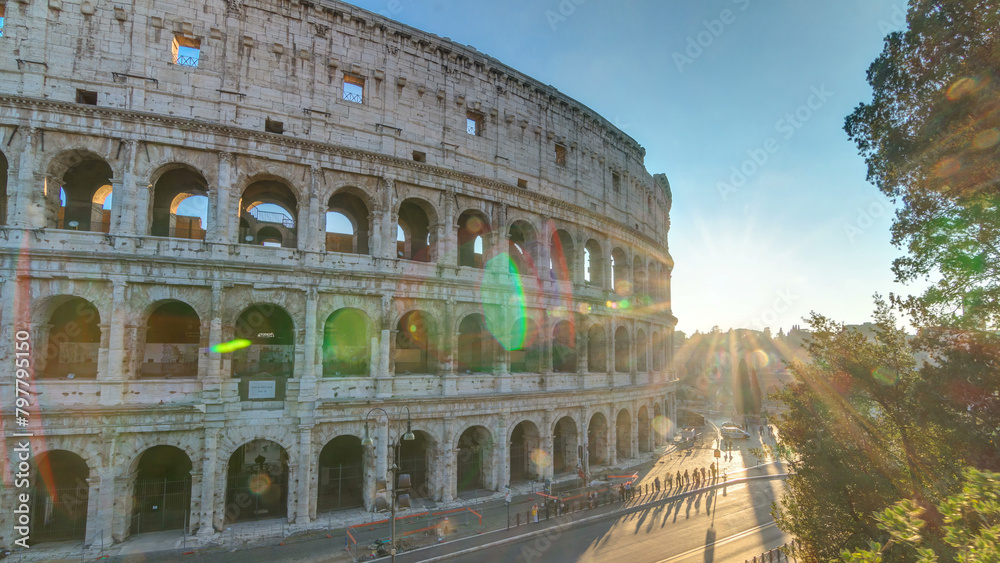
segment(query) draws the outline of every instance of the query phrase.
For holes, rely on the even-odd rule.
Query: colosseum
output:
[[[28,533],[32,545],[61,541],[112,544],[149,531],[178,529],[210,543],[225,527],[275,518],[304,530],[332,511],[349,520],[374,509],[379,481],[394,462],[411,475],[413,496],[444,504],[542,479],[571,478],[627,464],[672,438],[676,419],[671,343],[676,320],[670,306],[669,183],[644,169],[645,149],[602,117],[572,98],[471,48],[335,0],[140,1],[122,4],[81,0],[11,0],[3,5],[0,44],[0,184],[4,463],[0,547],[14,547]]]

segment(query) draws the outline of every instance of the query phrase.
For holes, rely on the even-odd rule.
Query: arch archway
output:
[[[510,258],[511,273],[516,273],[520,275],[532,276],[536,275],[535,247],[536,243],[534,228],[528,223],[524,221],[517,221],[511,225],[509,230],[508,251]]]
[[[600,324],[594,323],[588,330],[588,370],[592,373],[599,373],[607,371],[607,342],[604,329]]]
[[[612,250],[611,257],[611,289],[620,295],[627,296],[632,294],[632,283],[629,277],[630,264],[624,251],[621,248],[617,247]]]
[[[34,455],[32,480],[30,534],[32,544],[55,541],[84,540],[86,536],[89,487],[87,481],[90,471],[87,463],[77,454],[63,450],[52,450]]]
[[[653,444],[650,439],[650,430],[651,424],[649,418],[648,410],[646,406],[639,407],[637,422],[638,446],[640,453],[652,451]]]
[[[630,414],[627,409],[621,409],[616,418],[616,451],[618,459],[624,459],[632,457],[631,447],[632,427]]]
[[[556,474],[572,470],[576,468],[580,462],[579,458],[577,428],[576,422],[570,416],[564,416],[557,421],[553,433],[553,467]]]
[[[192,463],[187,454],[176,446],[160,445],[148,449],[142,453],[139,459],[135,482],[130,529],[133,534],[186,528],[190,518],[191,480]]]
[[[550,255],[550,267],[552,274],[552,278],[561,281],[573,281],[573,266],[576,262],[573,239],[569,233],[561,229],[554,232],[552,237]]]
[[[433,326],[428,315],[424,311],[416,310],[404,314],[397,324],[396,343],[394,358],[395,365],[394,372],[398,374],[414,373],[423,374],[431,374],[431,364],[429,356],[430,340],[433,330]]]
[[[291,318],[282,308],[269,304],[255,304],[243,311],[237,319],[235,331],[236,338],[250,340],[250,345],[233,353],[232,368],[234,377],[244,377],[258,375],[292,377],[294,366],[295,327]]]
[[[492,457],[493,440],[491,434],[484,426],[473,426],[464,431],[460,437],[457,446],[457,489],[458,493],[480,489],[488,488],[490,484],[486,473],[491,469],[489,463]]]
[[[350,435],[341,435],[333,439],[324,446],[320,453],[318,461],[318,470],[317,511],[322,512],[360,507],[364,505],[364,453],[360,438]]]
[[[45,378],[96,378],[102,336],[100,315],[95,306],[87,300],[77,297],[71,297],[57,307],[49,318],[42,375]]]
[[[647,340],[644,330],[637,330],[636,339],[636,354],[635,363],[636,367],[639,372],[648,372],[648,363]]]
[[[80,153],[67,158],[76,161],[63,173],[61,186],[47,186],[47,206],[50,210],[50,228],[109,233],[113,172],[106,161],[91,153]]]
[[[577,370],[577,360],[576,337],[574,324],[570,321],[565,320],[557,322],[553,330],[552,357],[553,370],[557,372],[568,373],[575,373]]]
[[[627,373],[631,371],[630,343],[630,339],[628,331],[625,327],[621,326],[615,330],[615,371],[619,373]]]
[[[597,412],[592,417],[588,427],[588,437],[587,441],[589,464],[591,467],[604,464],[608,461],[608,428],[607,421],[603,413]]]
[[[229,523],[252,520],[283,517],[287,515],[288,483],[289,472],[288,465],[288,455],[285,449],[277,443],[264,439],[258,439],[241,446],[231,455],[227,468],[227,480],[225,521]]]
[[[533,319],[524,317],[515,322],[512,328],[512,334],[510,350],[510,372],[515,373],[538,373],[542,372],[543,346],[538,336],[538,327]]]
[[[369,242],[372,220],[368,206],[363,198],[348,188],[337,192],[329,199],[325,219],[326,251],[335,252],[361,254],[369,254]]]
[[[460,324],[459,328],[458,351],[458,367],[460,371],[471,373],[487,373],[493,370],[493,363],[498,344],[492,334],[487,328],[484,317],[480,314],[473,314],[465,317]]]
[[[139,371],[139,378],[189,378],[198,376],[198,360],[201,338],[199,317],[192,307],[183,302],[173,301],[162,304],[153,311],[147,322],[142,364]]]
[[[370,354],[369,345],[369,322],[367,316],[360,310],[349,308],[343,308],[332,313],[325,322],[323,345],[323,376],[328,377],[333,376],[368,375]]]
[[[204,177],[195,170],[185,167],[179,167],[167,171],[158,177],[153,187],[152,220],[150,226],[150,235],[157,236],[203,240],[208,226],[208,185]]]
[[[604,258],[599,243],[593,239],[589,239],[585,245],[584,250],[584,280],[586,284],[599,287],[603,287],[604,283]]]
[[[402,239],[397,238],[397,257],[405,259],[422,262],[432,262],[432,253],[433,241],[432,216],[428,211],[429,205],[424,201],[414,198],[410,198],[403,201],[400,206],[398,216],[398,234],[402,235]]]
[[[509,449],[510,464],[509,469],[510,483],[518,483],[530,480],[537,480],[541,474],[542,467],[538,464],[539,456],[534,453],[541,449],[541,440],[539,431],[536,425],[530,421],[522,421],[515,426],[510,438]]]
[[[458,265],[479,268],[483,268],[485,263],[486,239],[490,231],[490,223],[484,214],[478,211],[469,210],[464,212],[459,216],[457,237],[458,247]]]
[[[398,464],[400,468],[399,474],[410,474],[411,487],[410,494],[412,498],[426,498],[433,497],[433,488],[431,467],[434,456],[434,442],[430,435],[422,431],[414,430],[414,440],[402,440],[400,445],[399,452],[400,459]]]
[[[289,248],[297,248],[297,226],[298,208],[296,196],[285,183],[275,180],[258,180],[248,185],[244,191],[240,203],[240,243]]]

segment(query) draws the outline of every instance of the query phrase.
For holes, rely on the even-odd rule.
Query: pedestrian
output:
[[[679,470],[679,468],[676,473],[676,479],[677,485],[678,487],[682,486],[682,476]]]
[[[690,479],[689,470],[685,468],[684,477],[684,483],[686,484],[690,484]]]
[[[707,471],[705,467],[702,467],[701,470],[702,481],[707,481]]]
[[[658,475],[654,480],[654,491],[658,493],[660,489],[660,481]]]
[[[531,514],[533,523],[538,523],[538,508],[537,503],[532,505],[531,510]]]
[[[624,484],[620,484],[619,487],[619,493],[620,501],[624,501],[625,499],[625,488]]]
[[[629,481],[624,484],[625,490],[625,500],[631,500],[631,481]]]

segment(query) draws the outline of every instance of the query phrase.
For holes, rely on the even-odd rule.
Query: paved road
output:
[[[495,544],[483,550],[447,558],[449,562],[463,563],[543,561],[549,563],[624,561],[634,563],[741,561],[787,542],[791,539],[775,527],[770,514],[770,504],[780,492],[781,480],[775,479],[755,481],[734,485],[641,509],[621,512],[619,517],[599,519],[564,528],[540,526],[546,532],[526,540],[517,537],[505,538],[500,534],[481,542]],[[444,545],[437,549],[396,556],[401,563],[414,563],[427,560],[445,552],[449,546]]]

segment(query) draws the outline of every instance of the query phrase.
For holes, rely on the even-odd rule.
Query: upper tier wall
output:
[[[96,92],[96,105],[206,121],[257,131],[263,131],[269,121],[278,123],[286,136],[350,146],[407,159],[425,157],[426,163],[496,180],[598,212],[666,244],[670,195],[664,181],[656,182],[643,166],[644,148],[587,107],[473,49],[409,27],[345,3],[325,0],[321,2],[210,0],[204,4],[173,0],[143,0],[128,6],[73,0],[8,2],[0,50],[0,91],[61,101],[81,101],[80,92]],[[363,100],[359,103],[344,99],[345,75],[364,81]],[[197,67],[174,63],[178,46],[197,46]],[[467,132],[469,112],[480,121],[477,135]]]

